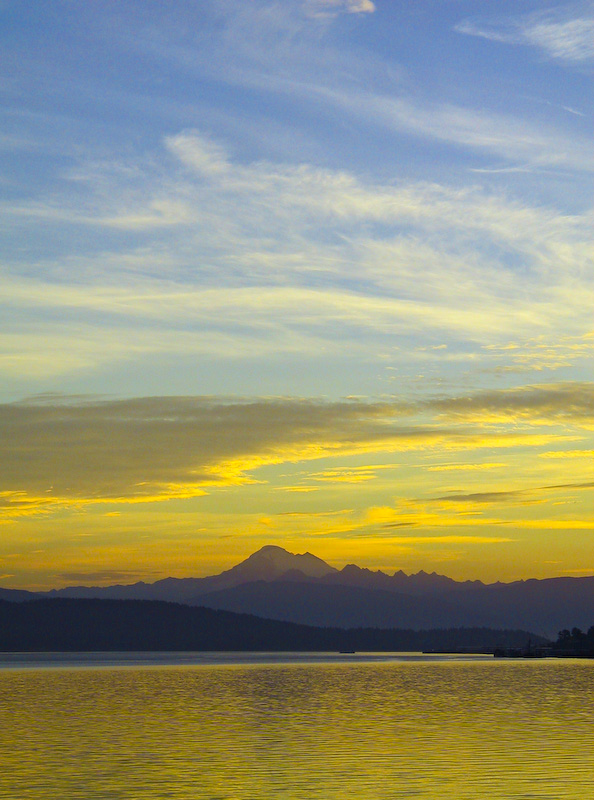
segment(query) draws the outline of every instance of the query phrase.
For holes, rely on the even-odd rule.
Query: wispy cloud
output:
[[[340,456],[385,452],[470,451],[483,448],[549,447],[553,441],[571,441],[570,435],[545,435],[528,427],[522,432],[493,426],[494,417],[506,422],[520,418],[528,422],[547,413],[559,418],[559,405],[572,397],[570,409],[561,411],[561,419],[582,421],[584,415],[591,419],[591,387],[568,387],[561,393],[538,389],[438,401],[432,411],[475,421],[473,427],[406,420],[411,414],[424,412],[428,406],[395,402],[297,400],[289,398],[224,401],[216,398],[169,397],[111,401],[42,397],[37,400],[0,406],[3,449],[0,470],[3,492],[0,503],[7,513],[43,513],[61,505],[94,504],[107,501],[141,503],[168,499],[198,497],[217,487],[251,485],[259,479],[253,473],[261,467]],[[391,465],[313,470],[311,482],[357,482],[373,477],[374,471]]]
[[[370,0],[305,0],[305,5],[306,13],[319,18],[331,18],[341,13],[357,14],[366,13],[371,13],[375,11],[375,4]]]
[[[576,459],[580,460],[581,459],[594,460],[594,450],[589,450],[585,449],[583,450],[574,450],[552,451],[539,454],[541,458],[571,460]]]
[[[420,342],[440,332],[444,338],[502,348],[511,336],[533,342],[495,362],[493,368],[521,370],[566,368],[587,355],[591,342],[577,339],[590,329],[594,286],[591,279],[591,214],[569,215],[479,190],[416,182],[395,184],[366,181],[347,171],[267,162],[238,162],[220,143],[194,130],[166,137],[166,157],[158,167],[155,159],[102,167],[98,163],[70,174],[78,189],[76,203],[64,196],[4,208],[25,232],[35,219],[52,231],[91,231],[90,242],[101,228],[100,246],[87,253],[28,264],[25,278],[21,262],[4,270],[2,299],[27,320],[21,331],[14,324],[2,335],[7,354],[0,366],[5,374],[59,375],[97,364],[158,352],[211,353],[226,357],[280,353],[331,353],[350,348],[376,358],[379,337],[405,337],[414,331]],[[122,234],[141,237],[139,246],[121,251],[116,244]],[[492,348],[484,367],[504,353]],[[421,358],[419,346],[408,357]],[[43,319],[28,316],[43,309]],[[539,343],[534,332],[549,338]]]
[[[594,7],[591,2],[559,6],[548,10],[521,16],[487,20],[469,19],[462,22],[455,28],[458,32],[504,43],[536,46],[550,58],[573,63],[582,63],[594,60]]]
[[[447,472],[456,471],[471,472],[489,470],[498,470],[504,468],[509,465],[501,462],[490,463],[489,461],[485,463],[461,463],[434,465],[426,467],[427,471],[432,472]]]
[[[341,12],[367,12],[373,10],[373,4],[364,0],[311,0],[305,6],[291,2],[283,4],[252,3],[249,11],[228,3],[224,4],[222,32],[215,32],[217,44],[205,58],[204,48],[184,35],[165,37],[137,34],[133,47],[146,49],[198,76],[208,75],[215,80],[280,97],[287,97],[323,117],[346,113],[365,130],[382,128],[424,140],[452,145],[459,153],[495,156],[505,159],[504,168],[592,171],[594,164],[588,137],[556,127],[551,121],[531,122],[527,114],[490,110],[473,102],[467,104],[436,98],[430,90],[412,89],[409,81],[401,77],[402,68],[396,59],[379,59],[371,47],[365,50],[348,46],[342,47],[333,39],[320,34],[320,19],[334,18]],[[460,32],[524,41],[583,58],[590,40],[591,17],[577,15],[568,19],[534,15],[523,21],[489,27],[473,20],[459,23]],[[304,8],[310,11],[308,23],[302,12]]]
[[[481,420],[484,424],[527,420],[534,424],[556,425],[569,422],[573,425],[590,429],[594,426],[594,384],[586,382],[569,382],[555,384],[515,387],[516,388],[477,392],[472,396],[464,398],[449,398],[442,400],[430,401],[429,406],[435,411],[443,414],[448,419]]]
[[[508,342],[504,344],[491,344],[485,346],[486,363],[491,363],[486,369],[497,374],[511,373],[553,371],[569,367],[578,362],[590,360],[594,354],[594,338],[589,331],[581,336],[541,336],[532,338],[524,342]]]
[[[577,483],[535,487],[519,490],[499,490],[468,493],[453,493],[425,500],[425,502],[448,504],[471,504],[488,505],[504,503],[520,503],[525,504],[538,501],[538,495],[543,493],[556,492],[563,490],[588,490],[594,488],[594,481],[585,483]]]
[[[128,584],[135,579],[139,580],[149,578],[151,573],[146,571],[120,570],[107,570],[83,572],[66,572],[60,573],[56,576],[61,580],[69,583],[76,582],[81,582],[88,586],[90,582],[97,582],[101,584],[107,583],[111,584],[123,582]],[[159,575],[156,571],[152,574]]]
[[[321,94],[356,116],[364,115],[379,124],[395,131],[412,133],[424,138],[451,144],[459,148],[497,156],[512,162],[519,162],[521,170],[536,168],[550,168],[590,172],[594,170],[594,158],[587,138],[576,136],[568,137],[566,133],[540,127],[522,118],[485,110],[432,101],[423,102],[419,99],[376,93],[343,92],[333,89],[321,90]],[[512,169],[519,169],[516,163]]]

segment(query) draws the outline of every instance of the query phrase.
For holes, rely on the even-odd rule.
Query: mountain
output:
[[[401,570],[396,572],[391,576],[381,571],[372,571],[349,563],[340,571],[336,570],[322,577],[321,582],[328,584],[354,586],[362,588],[383,590],[412,595],[434,594],[448,590],[466,589],[485,585],[478,581],[472,581],[458,582],[448,577],[434,573],[427,573],[421,570],[418,574],[407,575]]]
[[[488,612],[492,621],[507,620],[506,625],[522,627],[526,621],[530,620],[530,629],[554,639],[560,629],[577,627],[586,630],[594,623],[594,575],[586,577],[561,577],[539,580],[535,579],[513,582],[508,584],[500,583],[485,585],[442,595],[443,599],[453,601],[461,606],[481,615]]]
[[[38,599],[40,595],[37,593],[24,590],[15,590],[0,588],[0,600],[6,600],[14,602],[20,602],[33,599]]]
[[[456,581],[446,576],[421,572],[409,576],[400,570],[391,575],[350,564],[339,571],[310,553],[292,554],[280,547],[270,545],[262,548],[237,565],[217,575],[203,578],[168,578],[149,584],[144,582],[106,587],[69,587],[44,593],[0,589],[0,597],[18,602],[33,598],[85,598],[131,600],[157,600],[259,615],[266,618],[303,624],[344,627],[362,626],[411,629],[480,626],[530,629],[551,638],[562,628],[587,628],[594,623],[594,577],[537,579],[508,583],[483,584],[479,581]]]
[[[246,576],[251,580],[275,580],[291,570],[298,570],[307,576],[317,578],[338,572],[321,559],[307,552],[303,554],[293,554],[278,546],[268,545],[263,547],[243,562],[229,570],[227,574],[241,575],[244,580]]]
[[[236,612],[243,612],[274,619],[304,624],[331,627],[417,628],[437,627],[492,626],[494,616],[486,609],[476,612],[444,599],[427,596],[412,596],[384,590],[372,590],[356,586],[330,585],[309,582],[281,581],[272,582],[259,581],[236,586],[230,589],[203,594],[196,600],[201,606]]]
[[[402,571],[395,572],[392,576],[380,571],[373,571],[350,564],[339,571],[311,553],[293,554],[278,546],[266,545],[237,565],[217,575],[201,578],[166,578],[150,584],[143,582],[127,585],[114,585],[106,587],[88,586],[73,586],[47,592],[30,593],[17,590],[0,589],[0,597],[16,600],[26,599],[30,596],[111,599],[163,600],[169,602],[195,603],[200,596],[257,581],[318,582],[326,584],[392,591],[404,594],[417,595],[430,594],[449,589],[453,590],[484,585],[477,581],[458,582],[450,578],[433,573],[429,574],[422,571],[413,575],[407,575]]]
[[[333,651],[348,650],[388,652],[435,649],[491,652],[497,647],[523,647],[530,637],[535,644],[540,643],[534,635],[524,631],[473,629],[415,631],[407,630],[348,630],[307,626],[258,618],[253,616],[155,601],[131,601],[56,598],[16,603],[0,600],[0,652],[64,651]]]
[[[417,595],[351,586],[316,583],[298,583],[294,581],[254,582],[202,595],[193,602],[207,607],[251,613],[269,618],[306,624],[346,627],[361,626],[392,628],[460,627],[479,626],[529,629],[547,638],[554,638],[560,629],[575,627],[587,629],[594,623],[594,578],[563,578],[492,585],[462,590],[458,588],[444,592]]]
[[[299,574],[301,580],[309,578],[316,579],[338,572],[321,559],[309,553],[301,554],[292,554],[278,546],[266,545],[237,565],[217,575],[203,578],[166,578],[151,584],[140,582],[129,585],[117,585],[106,587],[86,587],[82,586],[70,587],[45,593],[37,593],[37,596],[80,598],[158,600],[195,604],[196,598],[206,593],[231,588],[244,583],[261,580],[274,581],[288,573]]]

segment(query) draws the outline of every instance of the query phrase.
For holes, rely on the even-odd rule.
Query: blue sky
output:
[[[17,392],[105,389],[132,395],[156,389],[133,365],[163,374],[175,392],[195,392],[197,377],[208,391],[237,392],[236,379],[220,363],[262,355],[294,363],[307,394],[377,393],[387,389],[381,364],[366,365],[370,350],[444,345],[459,349],[479,342],[577,333],[573,308],[559,308],[555,293],[571,291],[575,277],[555,274],[557,249],[587,248],[594,155],[591,145],[592,4],[422,2],[377,4],[336,2],[232,3],[29,3],[3,3],[5,22],[3,244],[7,274],[32,281],[30,300],[14,298],[16,325],[27,328],[32,350],[52,332],[53,347],[43,367],[29,350],[15,368]],[[137,296],[208,288],[216,291],[220,315],[232,317],[222,328],[197,314],[154,313]],[[310,357],[329,347],[331,360],[352,355],[353,338],[362,350],[355,387],[334,374],[329,387]],[[375,298],[416,302],[411,321],[375,323]],[[242,290],[258,287],[268,293],[265,315],[242,306]],[[102,294],[110,288],[127,308],[110,307],[110,297],[87,303],[63,295],[76,291]],[[182,378],[196,354],[215,358],[218,364]],[[466,321],[432,319],[453,307],[465,304]],[[285,304],[311,310],[307,320],[287,319]],[[56,294],[38,305],[31,295],[48,285]],[[105,343],[104,335],[130,334],[135,343]],[[570,254],[569,270],[583,269],[584,252]],[[277,393],[276,378],[264,367],[265,391]],[[180,331],[179,344],[153,341],[158,331],[173,338]],[[258,392],[247,373],[240,391]],[[344,293],[361,308],[344,310]],[[78,324],[84,339],[70,352]],[[236,293],[227,306],[220,293]],[[408,275],[394,275],[404,261]]]
[[[153,484],[134,473],[162,514],[169,488],[178,501],[160,525],[177,525],[180,490],[198,515],[212,487],[195,480],[195,497],[187,486],[206,464],[235,481],[236,507],[276,508],[282,464],[295,463],[322,474],[315,457],[363,458],[363,449],[345,447],[341,402],[390,404],[386,425],[406,406],[408,423],[450,435],[465,397],[477,400],[463,420],[482,434],[533,433],[544,471],[526,470],[527,450],[519,449],[517,467],[488,467],[491,482],[466,495],[553,485],[585,483],[585,454],[591,452],[594,279],[592,267],[592,67],[594,56],[593,2],[319,0],[170,2],[4,2],[0,3],[2,37],[0,167],[1,253],[0,394],[7,426],[15,408],[32,411],[25,436],[36,459],[53,465],[56,486],[71,467],[57,457],[56,445],[35,439],[38,404],[62,416],[69,410],[74,445],[80,403],[98,403],[162,397],[205,398],[216,425],[213,397],[242,410],[249,397],[266,418],[271,397],[285,405],[285,429],[297,431],[299,403],[334,404],[341,433],[321,427],[306,447],[294,449],[298,434],[271,449],[240,426],[242,445],[232,452],[244,465],[227,472],[215,458],[179,452],[181,477],[168,459]],[[75,503],[85,521],[102,492],[65,484],[52,509],[28,502],[44,491],[23,465],[33,458],[9,446],[6,486],[11,549],[22,517],[28,533]],[[394,477],[355,503],[359,522],[371,508],[394,508]],[[240,553],[247,543],[224,555],[210,521],[196,540],[220,554],[204,570]],[[336,513],[353,502],[337,493],[307,511],[314,515]],[[409,501],[417,492],[414,458],[396,482]],[[103,496],[111,502],[138,499],[123,476]],[[385,539],[360,551],[375,567],[388,561]],[[483,451],[454,466],[506,463]],[[282,529],[270,534],[275,543],[299,545],[299,534]],[[388,436],[381,476],[393,462],[393,439]],[[377,435],[365,440],[377,467]],[[580,526],[587,518],[587,502],[578,500]],[[562,450],[567,481],[556,476]],[[269,492],[249,500],[257,481]],[[459,493],[459,485],[443,484],[437,491]],[[544,429],[557,437],[552,444],[541,439]],[[306,545],[318,530],[306,525]],[[98,455],[76,450],[83,462]],[[577,553],[569,569],[583,569]],[[537,569],[536,540],[530,568]],[[447,464],[437,450],[434,465]]]

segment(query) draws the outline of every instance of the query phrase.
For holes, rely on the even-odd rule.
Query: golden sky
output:
[[[567,383],[403,403],[393,399],[376,402],[354,398],[341,401],[276,398],[253,400],[189,397],[171,397],[111,400],[46,396],[1,407],[1,438],[7,444],[0,464],[3,586],[54,587],[88,579],[101,583],[178,576],[212,574],[230,566],[264,544],[279,543],[295,553],[308,550],[338,566],[353,562],[373,568],[438,571],[460,578],[508,579],[594,572],[591,556],[594,430],[594,408],[589,384]]]
[[[350,562],[373,568],[435,571],[485,581],[594,573],[594,319],[592,93],[592,13],[588,5],[492,0],[450,3],[353,0],[184,0],[78,4],[75,17],[67,0],[37,6],[10,0],[1,4],[0,267],[0,586],[30,588],[207,575],[230,567],[266,543],[314,553],[338,567]]]

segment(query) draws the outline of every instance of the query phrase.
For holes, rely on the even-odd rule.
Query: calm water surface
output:
[[[310,800],[411,798],[493,800],[504,798],[591,798],[594,781],[594,661],[495,661],[488,659],[356,658],[243,656],[202,656],[197,664],[186,656],[156,656],[146,664],[133,654],[119,662],[113,657],[70,656],[66,665],[55,655],[35,664],[15,656],[0,669],[0,800]]]

